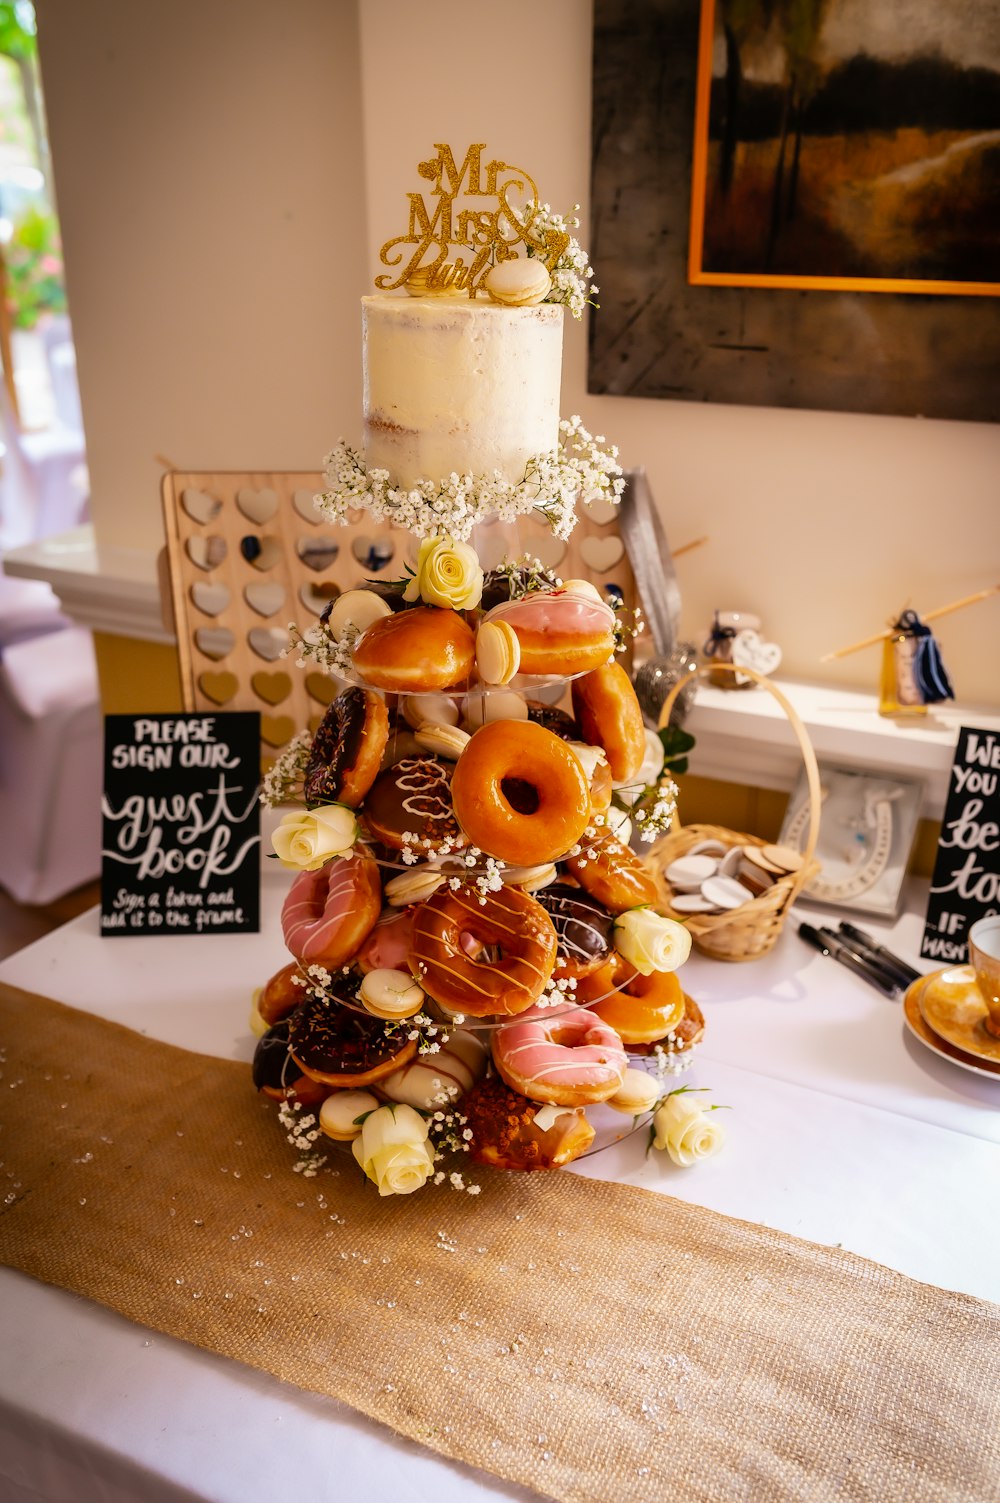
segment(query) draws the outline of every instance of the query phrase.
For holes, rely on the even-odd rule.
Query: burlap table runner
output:
[[[109,1306],[132,1320],[335,1398],[439,1452],[558,1500],[658,1499],[689,1503],[830,1499],[983,1500],[1000,1498],[1000,1308],[907,1279],[871,1262],[642,1190],[564,1174],[486,1176],[477,1199],[444,1187],[385,1201],[333,1149],[333,1173],[303,1181],[271,1104],[253,1094],[246,1067],[170,1047],[43,998],[1,987],[0,1256],[16,1268]]]

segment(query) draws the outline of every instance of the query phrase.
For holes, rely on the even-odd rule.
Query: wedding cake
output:
[[[665,773],[663,744],[645,725],[628,675],[614,659],[624,634],[613,605],[587,579],[558,580],[535,559],[517,553],[484,572],[474,545],[478,527],[534,514],[568,538],[580,503],[618,498],[623,484],[615,453],[559,413],[563,309],[579,316],[592,293],[591,271],[567,220],[542,205],[530,176],[471,147],[459,168],[447,146],[418,168],[433,202],[410,193],[410,231],[384,246],[377,294],[363,299],[364,451],[339,442],[328,457],[319,511],[332,522],[350,523],[361,511],[413,534],[406,576],[348,591],[331,602],[319,626],[295,635],[302,662],[328,669],[343,685],[314,734],[304,730],[267,776],[264,801],[293,807],[272,835],[277,858],[296,873],[281,913],[291,960],[256,994],[254,1084],[274,1098],[304,1174],[318,1172],[328,1140],[343,1141],[381,1194],[410,1193],[430,1180],[470,1190],[469,1161],[518,1170],[558,1167],[647,1120],[701,1035],[704,1020],[675,975],[690,947],[686,929],[661,913],[661,881],[630,843],[668,827],[676,791]]]

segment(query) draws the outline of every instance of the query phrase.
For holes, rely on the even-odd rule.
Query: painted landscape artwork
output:
[[[712,70],[698,77],[699,40],[706,21],[699,0],[594,0],[592,159],[589,248],[600,292],[589,319],[589,390],[610,395],[994,422],[1000,420],[1000,296],[978,295],[1000,281],[1000,126],[994,111],[1000,58],[1000,0],[826,0],[808,31],[815,54],[796,43],[794,72],[772,26],[751,46],[747,28],[760,0],[727,0],[739,45],[739,68],[728,69],[725,32],[708,47]],[[712,218],[706,244],[716,269],[688,276],[698,228],[690,213],[697,196],[696,103],[707,126],[701,138],[703,189],[729,167],[729,207]],[[767,15],[804,17],[815,0],[769,0]],[[717,111],[727,88],[738,98],[725,117]],[[962,294],[926,295],[954,279]],[[709,137],[707,105],[715,100],[716,118]]]
[[[840,287],[997,295],[1000,290],[1000,13],[996,0],[961,0],[945,5],[908,0],[703,0],[692,191],[691,280],[724,284]]]

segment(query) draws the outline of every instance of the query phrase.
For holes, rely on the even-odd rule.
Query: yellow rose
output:
[[[691,936],[684,926],[645,906],[626,910],[615,921],[613,933],[615,947],[620,955],[645,976],[655,971],[668,972],[676,970],[687,960],[691,947]]]
[[[429,605],[458,610],[472,609],[480,603],[483,586],[483,573],[476,551],[467,543],[455,542],[444,536],[425,539],[420,543],[415,573],[404,591],[403,600],[413,602],[419,598]]]
[[[378,1188],[380,1195],[409,1194],[421,1188],[433,1171],[434,1165],[433,1151],[428,1140],[428,1123],[415,1109],[405,1104],[387,1104],[372,1112],[363,1123],[360,1136],[352,1141],[352,1152],[366,1175]]]
[[[354,810],[335,803],[318,807],[310,811],[297,811],[284,815],[271,836],[273,848],[283,866],[296,870],[316,870],[332,858],[349,854],[357,837],[358,827]]]
[[[710,1156],[719,1150],[725,1141],[725,1131],[715,1114],[717,1109],[701,1107],[692,1093],[684,1091],[670,1094],[655,1113],[653,1119],[654,1133],[653,1146],[658,1149],[665,1149],[673,1162],[681,1167],[690,1167],[698,1160]]]

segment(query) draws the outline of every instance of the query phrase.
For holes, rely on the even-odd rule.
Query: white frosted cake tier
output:
[[[367,467],[386,469],[394,486],[410,487],[421,478],[437,481],[453,473],[490,474],[497,469],[513,484],[522,479],[528,458],[554,450],[558,444],[563,321],[563,308],[552,303],[514,309],[478,300],[385,295],[363,297],[364,442]]]

